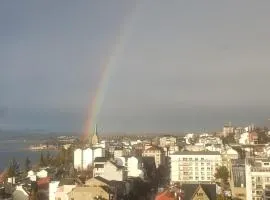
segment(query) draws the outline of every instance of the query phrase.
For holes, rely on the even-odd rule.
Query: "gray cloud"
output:
[[[3,117],[1,124],[22,128],[40,128],[51,130],[80,130],[85,122],[87,110],[98,86],[104,61],[111,53],[111,47],[126,26],[131,27],[131,32],[126,43],[124,51],[117,60],[116,68],[111,75],[101,110],[99,122],[105,131],[136,131],[197,130],[204,127],[215,128],[228,120],[234,120],[239,123],[260,122],[266,117],[269,110],[270,96],[267,92],[270,81],[269,55],[270,51],[269,2],[240,1],[234,2],[214,2],[172,1],[169,5],[160,0],[142,2],[135,13],[135,21],[128,21],[128,16],[134,8],[135,1],[118,1],[110,2],[84,1],[77,2],[69,1],[47,2],[19,1],[2,3],[0,10],[0,23],[1,27],[0,42],[0,88],[1,94],[0,107],[6,107],[12,110],[11,114]],[[228,114],[227,109],[234,107],[233,114]],[[132,24],[123,24],[127,21]]]

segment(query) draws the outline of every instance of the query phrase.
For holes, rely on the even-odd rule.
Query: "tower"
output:
[[[98,144],[99,140],[98,142],[97,128],[97,123],[95,126],[94,134],[92,136],[91,141],[91,145],[95,145]]]

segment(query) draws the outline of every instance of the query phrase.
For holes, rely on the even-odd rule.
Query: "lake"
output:
[[[16,161],[20,163],[21,168],[24,168],[25,164],[25,161],[27,157],[31,160],[31,164],[34,164],[38,162],[40,157],[41,151],[32,151],[28,149],[29,146],[33,144],[38,144],[41,142],[39,141],[35,141],[15,140],[1,140],[0,143],[0,171],[1,171],[8,167],[10,161],[15,157]],[[58,152],[56,151],[50,151],[51,154],[54,155]],[[44,150],[42,153],[46,155],[47,150]]]

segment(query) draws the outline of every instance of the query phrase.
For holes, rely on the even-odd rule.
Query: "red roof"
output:
[[[40,178],[37,182],[38,188],[41,189],[48,189],[49,188],[50,178],[51,177],[47,177],[45,178]]]
[[[167,191],[165,191],[161,193],[156,196],[155,200],[175,200],[174,195],[174,194],[169,191],[165,190]]]

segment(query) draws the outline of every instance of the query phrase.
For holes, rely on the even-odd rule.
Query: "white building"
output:
[[[216,168],[221,165],[222,161],[222,160],[221,156],[219,152],[191,151],[189,152],[179,152],[172,155],[170,155],[171,161],[171,181],[172,183],[176,182],[189,183],[208,182],[209,183],[214,181],[214,175],[216,171]]]
[[[38,178],[46,178],[48,176],[48,172],[44,169],[41,170],[36,173],[36,174]]]
[[[163,147],[175,146],[176,144],[176,137],[170,136],[163,136],[165,137],[161,137],[159,140],[160,146]]]
[[[77,186],[75,185],[63,185],[59,187],[58,188],[55,194],[55,199],[58,200],[66,200],[70,199],[68,197],[68,193],[72,191],[72,189],[73,189]]]
[[[105,149],[101,148],[96,148],[90,149],[92,148],[88,148],[83,150],[81,149],[76,149],[74,152],[74,168],[78,170],[85,170],[90,166],[92,165],[95,158],[98,157],[104,157],[105,155]]]
[[[83,150],[81,149],[75,149],[74,154],[74,161],[73,159],[74,163],[74,168],[78,170],[81,170],[82,169],[83,155]]]
[[[60,182],[58,181],[53,181],[49,183],[49,200],[55,200],[56,198],[55,194],[56,194],[58,187],[58,186]]]
[[[247,132],[245,132],[240,135],[239,144],[243,144],[244,145],[249,144],[249,133]]]
[[[129,154],[128,150],[129,151],[127,148],[115,148],[113,154],[114,154],[114,158],[125,156],[128,156]]]
[[[95,167],[93,171],[93,177],[99,176],[106,179],[110,181],[113,180],[119,181],[123,181],[127,178],[125,168],[121,166],[119,166],[111,161],[107,161],[106,163],[102,164],[95,164]]]
[[[127,159],[127,165],[128,177],[139,177],[143,178],[144,176],[144,174],[142,170],[141,169],[141,165],[142,165],[141,161],[137,158],[133,156]]]
[[[93,150],[89,148],[85,149],[84,149],[82,153],[83,153],[82,158],[82,169],[85,169],[89,168],[92,164],[93,160]]]
[[[187,144],[191,144],[191,142],[195,137],[196,136],[192,133],[187,133],[189,134],[186,134],[184,138],[186,143]]]
[[[226,158],[229,159],[238,159],[239,157],[239,155],[237,151],[231,148],[228,148],[225,152]]]
[[[270,160],[268,159],[252,160],[248,160],[247,158],[246,163],[246,194],[247,200],[257,200],[270,199],[269,191],[270,183]]]

